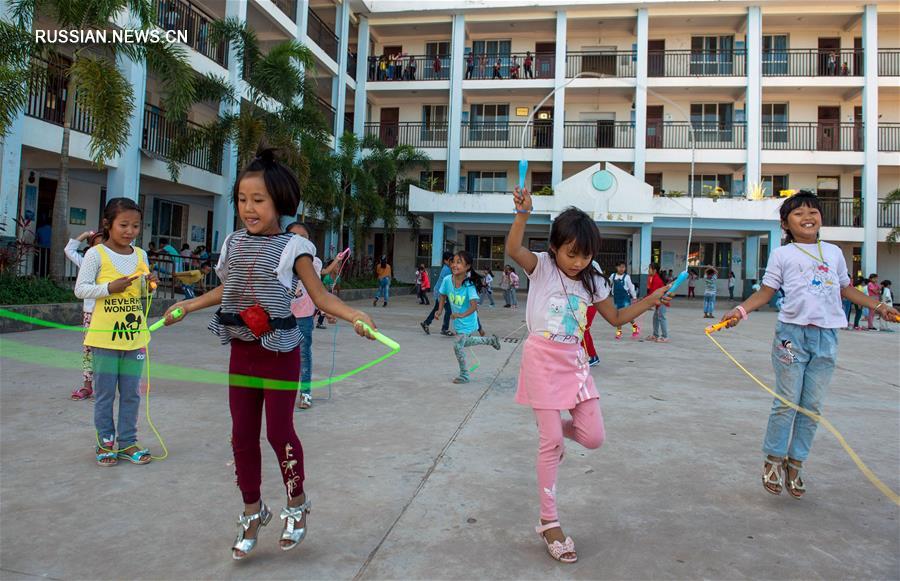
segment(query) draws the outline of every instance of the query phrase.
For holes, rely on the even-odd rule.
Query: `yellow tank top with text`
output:
[[[137,278],[123,292],[97,299],[89,330],[83,344],[94,347],[117,350],[135,350],[146,346],[150,340],[141,300],[142,278]],[[97,249],[102,263],[95,284],[105,284],[125,276],[131,276],[136,273],[122,273],[117,270],[103,246],[98,244]],[[142,252],[135,248],[137,255],[137,272],[145,271],[146,267]]]

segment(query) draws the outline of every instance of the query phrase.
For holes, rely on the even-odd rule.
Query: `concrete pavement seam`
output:
[[[378,543],[370,553],[354,577],[354,581],[360,580],[368,567],[403,516],[422,490],[430,477],[447,452],[473,415],[477,408],[495,384],[501,373],[505,370],[513,356],[523,341],[519,341],[515,346],[506,360],[498,370],[491,381],[470,409],[441,450],[425,474],[414,492]]]
[[[3,571],[36,578],[43,579],[49,579],[55,581],[64,581],[58,578],[52,577],[45,575],[39,575],[11,569],[5,568],[0,568],[0,572],[4,572]]]

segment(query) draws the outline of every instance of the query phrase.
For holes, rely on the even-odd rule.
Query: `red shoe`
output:
[[[81,386],[74,389],[71,394],[71,399],[75,401],[80,401],[92,398],[93,393],[93,389]]]
[[[622,331],[621,328],[617,328],[615,336],[616,341],[617,340],[621,340],[622,335]]]
[[[640,334],[640,328],[638,325],[634,324],[635,325],[632,325],[633,332],[632,333],[632,338],[633,340],[637,340],[639,338]]]

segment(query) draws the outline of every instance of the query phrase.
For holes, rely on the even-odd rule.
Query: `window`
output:
[[[465,240],[465,249],[474,257],[475,263],[473,267],[480,273],[489,268],[493,271],[502,271],[504,265],[505,255],[505,236],[488,236],[466,235]]]
[[[542,172],[532,171],[531,176],[531,192],[537,192],[545,187],[552,187],[552,172]]]
[[[509,137],[509,104],[476,104],[471,106],[471,111],[469,135],[469,139],[475,141],[501,141],[504,147]]]
[[[763,75],[786,75],[788,71],[788,39],[787,35],[763,35],[762,71]]]
[[[420,187],[435,192],[445,192],[445,183],[446,173],[442,170],[434,170],[432,171],[422,171],[420,174]]]
[[[468,175],[466,191],[469,193],[502,193],[507,192],[507,172],[487,171],[469,171]]]
[[[764,175],[762,178],[762,185],[764,189],[764,196],[769,197],[779,197],[781,190],[789,189],[788,182],[788,175]]]
[[[730,196],[732,192],[733,176],[729,174],[705,174],[703,175],[693,175],[691,181],[692,194],[695,196],[706,196],[711,197],[715,194],[716,188],[721,188],[720,196]]]
[[[699,268],[713,266],[719,270],[719,277],[727,277],[731,267],[732,255],[732,246],[731,242],[696,242],[691,244],[688,263],[690,266]],[[701,277],[705,276],[705,273],[699,272]]]
[[[159,238],[167,238],[172,246],[180,250],[181,246],[185,240],[188,212],[188,206],[155,197],[153,205],[152,240],[159,247]]]
[[[450,65],[450,41],[437,41],[435,42],[427,42],[425,46],[426,50],[426,61],[424,69],[424,78],[430,80],[444,80],[449,79]],[[436,56],[440,62],[440,66],[436,71],[434,62]]]
[[[764,103],[762,106],[762,134],[763,144],[782,143],[788,143],[788,103]]]
[[[426,267],[431,265],[432,246],[432,234],[420,234],[417,241],[416,264],[424,264]]]
[[[662,173],[646,173],[645,176],[645,182],[653,187],[653,195],[658,196],[662,194]]]
[[[690,75],[730,75],[734,73],[734,58],[733,54],[734,42],[733,35],[725,36],[702,36],[692,37],[691,45]]]
[[[661,266],[661,241],[651,241],[651,262]]]
[[[757,281],[761,284],[763,274],[767,265],[769,254],[769,247],[768,243],[761,243],[760,249],[759,260],[759,272],[757,277]]]
[[[703,103],[699,104],[691,104],[690,116],[695,138],[700,142],[731,141],[733,133],[733,115],[734,109],[732,103]]]
[[[422,112],[421,146],[426,147],[439,147],[446,146],[448,122],[448,109],[447,105],[423,105]]]

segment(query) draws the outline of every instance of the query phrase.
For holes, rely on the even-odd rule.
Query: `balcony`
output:
[[[782,49],[780,50],[763,51],[762,60],[762,76],[836,77],[841,76],[847,77],[863,75],[863,54],[862,49],[847,49],[839,50],[817,49]]]
[[[580,52],[569,51],[566,58],[566,78],[572,78],[583,73],[589,73],[593,76],[599,76],[619,78],[634,78],[636,71],[636,51],[584,51]]]
[[[292,21],[296,21],[297,0],[272,0],[273,2],[280,11],[289,17]]]
[[[900,123],[879,123],[878,130],[878,151],[887,152],[900,152]]]
[[[882,49],[878,51],[878,75],[887,77],[890,76],[900,76],[900,49]]]
[[[878,213],[877,226],[880,228],[893,228],[900,227],[900,202],[884,202],[878,201]]]
[[[862,221],[861,204],[859,200],[847,199],[819,199],[822,210],[822,226],[833,227],[862,227]]]
[[[648,54],[648,77],[711,77],[744,76],[746,55],[744,50],[651,50]]]
[[[314,42],[329,56],[337,63],[337,59],[339,41],[338,37],[330,27],[310,8],[308,14],[307,37]]]
[[[210,42],[209,37],[210,28],[215,18],[189,2],[182,0],[155,0],[154,4],[155,12],[155,24],[165,30],[186,30],[188,35],[187,45],[196,51],[224,67],[227,67],[227,43],[223,42],[215,43]]]
[[[198,124],[188,121],[186,125],[171,122],[166,119],[164,112],[153,106],[147,105],[144,114],[143,127],[142,148],[163,158],[171,159],[173,140],[187,132],[198,132],[200,128]],[[222,146],[214,147],[209,143],[192,151],[184,162],[186,164],[221,176],[222,170]]]
[[[555,75],[555,53],[537,53],[525,52],[527,53],[481,54],[468,54],[464,60],[464,79],[484,80],[547,79],[553,79]]]
[[[552,123],[531,124],[525,134],[523,145],[523,130],[526,124],[525,122],[502,122],[498,123],[470,123],[462,125],[461,148],[519,148],[524,147],[528,148],[547,149],[552,148],[553,142],[553,127]]]
[[[630,149],[634,147],[634,124],[630,122],[596,121],[592,122],[565,122],[564,127],[564,147],[579,149],[616,148]]]
[[[794,151],[863,151],[863,123],[821,123],[784,122],[782,123],[762,123],[762,149]]]
[[[707,123],[667,122],[647,121],[646,147],[653,149],[691,149],[692,132],[695,149],[726,149],[735,150],[745,148],[745,123]]]
[[[443,148],[447,147],[448,123],[436,123],[404,122],[402,123],[365,123],[365,135],[379,138],[386,147],[394,147],[398,145],[408,145],[419,148]]]
[[[25,115],[43,120],[60,126],[64,125],[68,98],[64,68],[55,62],[45,60],[37,57],[33,57],[28,96],[25,109]],[[76,98],[74,104],[75,110],[71,126],[72,130],[91,135],[93,129],[92,119],[78,106]]]
[[[432,55],[428,56],[416,55],[397,55],[392,58],[389,54],[378,57],[373,56],[368,58],[368,81],[372,82],[409,81],[425,81],[448,80],[450,76],[450,55]]]

